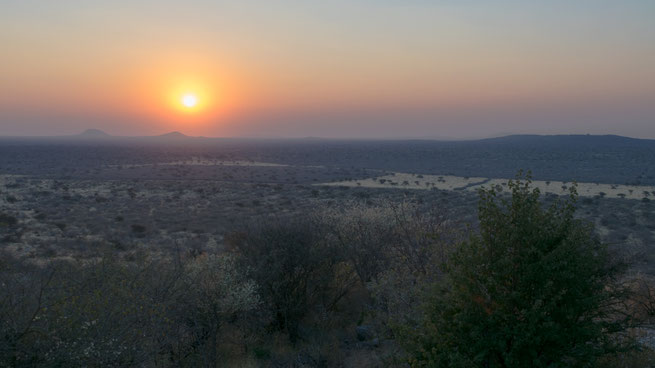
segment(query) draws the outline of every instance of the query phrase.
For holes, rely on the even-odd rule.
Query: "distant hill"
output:
[[[156,135],[157,138],[174,139],[179,139],[190,138],[190,137],[182,133],[177,131],[173,131],[168,133],[157,136]]]
[[[501,137],[478,140],[469,142],[475,143],[522,146],[531,146],[536,148],[551,147],[565,147],[572,148],[576,147],[580,148],[585,147],[634,147],[651,146],[655,145],[655,140],[633,138],[615,135],[510,135]]]
[[[105,132],[101,130],[97,129],[88,129],[83,132],[77,135],[77,137],[84,138],[105,138],[112,137],[112,136]]]

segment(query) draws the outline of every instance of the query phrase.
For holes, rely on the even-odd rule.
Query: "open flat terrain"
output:
[[[21,257],[42,258],[93,257],[109,249],[129,258],[144,250],[163,254],[182,251],[218,252],[222,249],[225,235],[267,217],[281,218],[323,207],[338,207],[354,202],[372,205],[385,201],[418,203],[424,208],[436,208],[457,223],[476,225],[477,188],[495,186],[503,188],[519,169],[532,170],[535,186],[552,198],[566,194],[574,181],[581,196],[578,215],[594,223],[600,236],[634,261],[635,270],[655,272],[655,203],[655,146],[653,142],[616,137],[568,136],[556,137],[516,136],[488,140],[459,142],[286,140],[282,141],[182,139],[164,141],[129,139],[7,139],[0,141],[0,212],[17,219],[16,224],[0,226],[2,247]]]

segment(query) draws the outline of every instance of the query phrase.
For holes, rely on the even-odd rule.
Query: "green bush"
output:
[[[480,231],[461,244],[449,261],[447,277],[435,286],[426,305],[425,319],[419,330],[405,331],[404,335],[413,366],[458,367],[536,367],[591,366],[598,357],[617,348],[615,333],[623,330],[625,319],[619,319],[610,306],[618,295],[610,287],[618,269],[611,265],[606,247],[597,240],[590,226],[574,218],[576,194],[574,185],[569,200],[556,202],[548,208],[542,208],[539,189],[531,189],[530,176],[523,181],[519,175],[515,181],[510,181],[511,198],[504,198],[498,189],[480,190],[479,214]]]

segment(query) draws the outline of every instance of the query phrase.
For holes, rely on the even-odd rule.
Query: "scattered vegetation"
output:
[[[36,263],[2,254],[0,305],[0,366],[219,366],[231,361],[259,365],[264,361],[290,367],[298,358],[310,366],[331,365],[350,360],[372,364],[459,367],[585,366],[591,364],[613,365],[619,358],[637,362],[649,360],[649,349],[641,353],[630,348],[640,325],[627,323],[652,320],[655,301],[652,284],[645,278],[619,283],[619,270],[589,224],[575,218],[575,186],[568,201],[555,200],[546,208],[538,190],[530,189],[530,179],[510,181],[511,197],[505,197],[495,188],[480,191],[479,232],[470,230],[467,236],[437,211],[425,211],[409,203],[363,206],[356,201],[340,209],[316,210],[311,216],[282,218],[252,224],[226,237],[227,250],[214,254],[198,251],[157,259],[143,253],[128,261],[116,258],[110,250],[92,262],[62,261]]]
[[[652,276],[653,207],[649,191],[632,201],[602,195],[577,202],[539,195],[524,179],[502,184],[498,190],[513,189],[511,196],[488,188],[477,201],[474,193],[430,190],[409,193],[420,173],[410,180],[384,171],[393,169],[379,158],[400,149],[397,142],[388,147],[376,146],[375,158],[348,145],[341,160],[355,163],[340,167],[323,157],[307,157],[304,147],[230,148],[209,154],[227,160],[244,153],[300,165],[267,167],[154,165],[189,156],[189,148],[159,151],[154,148],[125,152],[97,146],[97,155],[82,154],[89,149],[74,147],[65,153],[43,146],[36,161],[9,147],[0,147],[3,169],[18,176],[2,176],[0,191],[0,367],[174,366],[178,367],[215,366],[327,367],[348,366],[565,366],[640,367],[653,365],[655,285]],[[453,160],[451,151],[427,145],[423,151],[444,158],[432,166],[408,148],[401,156],[406,161],[389,164],[436,174],[478,175],[480,151],[472,150],[472,159]],[[357,181],[382,175],[395,189],[316,187],[311,184],[337,180]],[[639,174],[643,183],[654,183],[641,161],[623,174],[625,181]],[[629,273],[621,274],[611,261],[618,258],[636,260]],[[93,164],[92,157],[109,157],[104,168]],[[610,175],[598,165],[584,175]],[[555,180],[568,174],[539,173]],[[498,168],[488,164],[482,171],[496,174]],[[607,255],[620,248],[620,258]],[[479,202],[479,220],[472,218]]]

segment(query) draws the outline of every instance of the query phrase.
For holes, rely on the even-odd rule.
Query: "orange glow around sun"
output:
[[[196,114],[206,112],[211,109],[217,107],[215,99],[216,92],[210,90],[210,88],[199,82],[183,82],[172,86],[166,95],[167,104],[179,113],[190,114]]]
[[[207,79],[198,78],[196,79],[175,80],[171,82],[167,82],[161,89],[165,91],[164,96],[164,102],[175,115],[180,116],[197,117],[197,118],[222,115],[234,108],[237,92],[233,87],[224,81],[219,81],[207,78]]]
[[[222,123],[241,110],[245,100],[246,88],[250,81],[242,77],[243,73],[239,69],[216,62],[205,62],[179,57],[180,52],[166,58],[162,57],[163,63],[155,62],[139,70],[133,75],[135,96],[130,98],[134,105],[134,109],[142,113],[150,129],[158,131],[181,131],[187,134],[206,134],[217,131]]]

